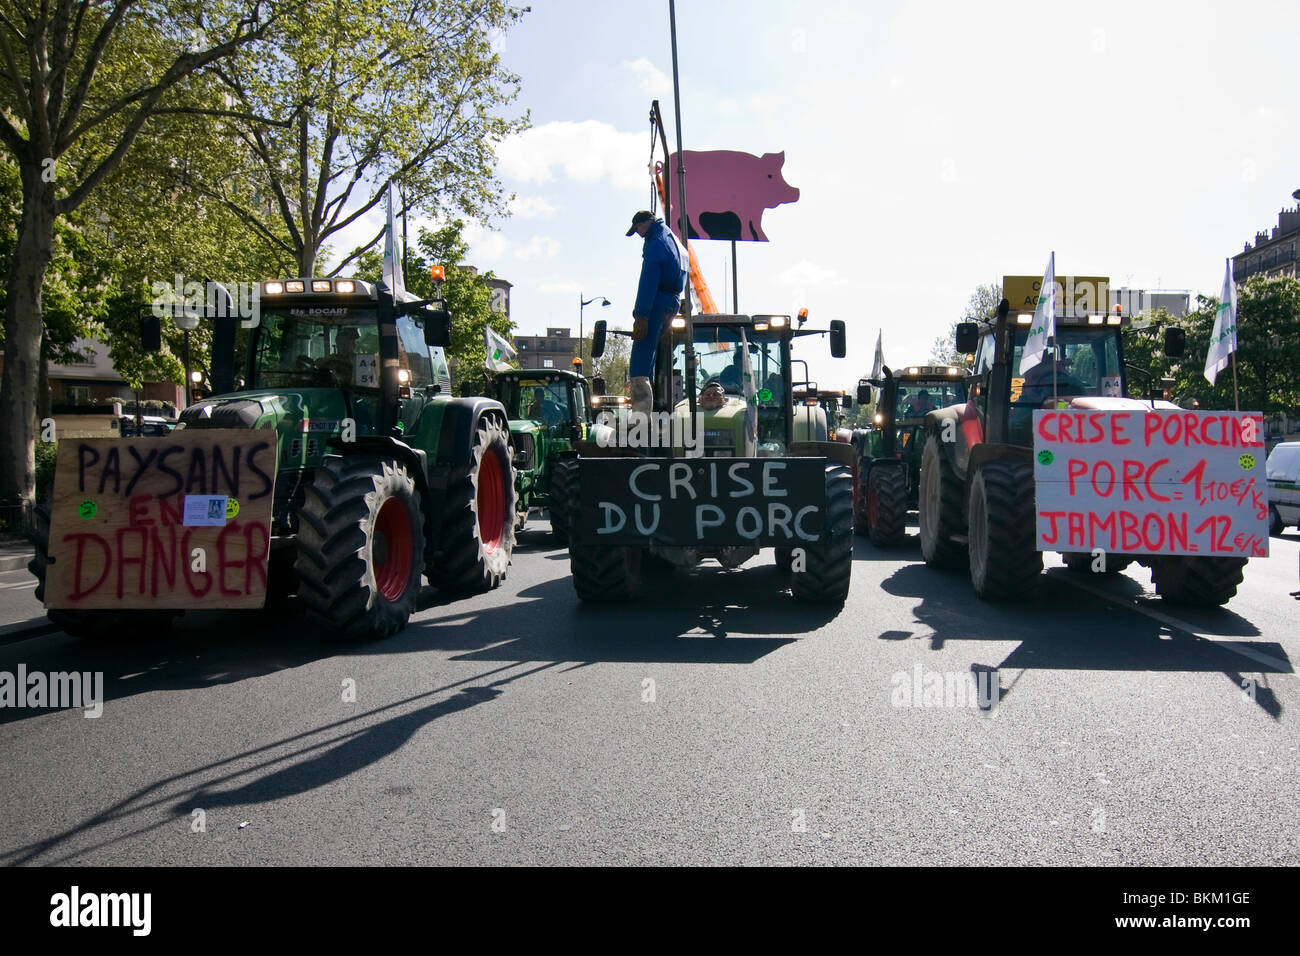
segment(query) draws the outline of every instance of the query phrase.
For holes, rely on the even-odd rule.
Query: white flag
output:
[[[879,379],[882,373],[883,367],[883,353],[882,344],[883,330],[879,330],[872,370],[869,377],[871,379]]]
[[[1237,300],[1235,283],[1233,279],[1231,259],[1227,259],[1226,270],[1205,365],[1204,374],[1211,385],[1215,384],[1217,373],[1229,365],[1231,355],[1237,349]]]
[[[387,223],[384,235],[384,251],[382,271],[382,280],[392,293],[395,301],[400,302],[414,301],[418,297],[406,291],[403,278],[402,261],[396,234],[392,198],[392,186],[390,182],[387,194]]]
[[[1054,250],[1050,256],[1042,284],[1030,331],[1023,350],[1019,368],[1021,377],[1029,369],[1039,364],[1044,358],[1049,340],[1055,341],[1055,321],[1056,309],[1054,255]]]
[[[485,363],[491,371],[504,371],[513,367],[509,364],[516,357],[517,353],[513,346],[504,338],[489,327],[485,327]]]
[[[745,330],[741,328],[741,340],[740,347],[742,351],[741,369],[743,384],[743,391],[746,407],[744,426],[744,457],[755,457],[757,453],[756,433],[758,400]]]

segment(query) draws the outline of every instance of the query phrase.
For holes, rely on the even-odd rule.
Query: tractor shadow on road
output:
[[[972,671],[990,669],[995,671],[1062,670],[1221,673],[1234,684],[1237,692],[1253,693],[1254,703],[1275,720],[1281,720],[1282,705],[1267,683],[1267,675],[1295,673],[1285,649],[1277,641],[1215,641],[1199,635],[1233,638],[1259,636],[1259,629],[1231,610],[1172,608],[1155,599],[1139,603],[1165,620],[1102,599],[1070,583],[1065,568],[1046,572],[1037,601],[1018,604],[984,603],[974,596],[966,570],[939,571],[918,563],[898,569],[880,585],[890,594],[919,600],[914,609],[917,624],[934,632],[923,639],[933,651],[942,649],[948,641],[1016,641],[1019,645],[1000,662],[990,661],[972,665]],[[1130,599],[1144,592],[1137,580],[1121,575],[1102,583],[1106,593]],[[894,641],[919,639],[894,629],[878,635],[878,639]],[[1003,678],[1001,697],[1013,691]],[[1198,634],[1178,623],[1195,627]]]
[[[497,699],[503,693],[498,687],[530,675],[535,669],[518,674],[502,675],[483,686],[465,686],[494,676],[493,671],[479,674],[280,740],[156,780],[59,833],[0,852],[0,864],[64,863],[82,854],[174,825],[177,819],[188,820],[195,809],[262,804],[307,793],[362,772],[392,754],[433,721]],[[109,837],[104,829],[118,821],[132,818],[142,822],[134,830]],[[106,836],[96,844],[67,849],[68,841],[98,833]],[[41,859],[63,849],[63,857]],[[436,699],[451,690],[451,696]]]
[[[829,623],[842,609],[797,603],[789,594],[787,576],[769,563],[728,571],[710,567],[691,572],[659,572],[647,582],[643,595],[634,602],[593,605],[579,603],[568,576],[537,584],[518,593],[517,600],[485,609],[447,608],[445,614],[423,616],[396,640],[458,653],[452,660],[517,662],[530,661],[574,662],[751,663]]]

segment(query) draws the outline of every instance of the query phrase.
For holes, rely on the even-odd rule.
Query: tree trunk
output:
[[[18,502],[32,499],[34,491],[34,446],[36,435],[36,410],[39,406],[38,384],[40,379],[42,331],[42,285],[53,255],[54,209],[54,183],[43,182],[40,162],[22,163],[23,206],[17,242],[9,270],[5,319],[4,374],[0,386],[0,501]]]
[[[298,276],[309,278],[314,275],[314,265],[317,253],[316,248],[305,245],[298,253]]]

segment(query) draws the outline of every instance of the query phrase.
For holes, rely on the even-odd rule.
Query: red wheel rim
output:
[[[503,536],[505,495],[501,465],[497,454],[490,448],[485,451],[480,463],[477,496],[477,508],[480,539],[487,553],[494,553],[500,545]]]
[[[377,586],[382,596],[389,601],[394,601],[401,597],[408,585],[413,565],[413,534],[407,510],[399,499],[389,498],[382,505],[376,520],[372,552]]]
[[[875,490],[873,489],[868,492],[868,520],[870,524],[874,526],[878,521],[878,496]]]

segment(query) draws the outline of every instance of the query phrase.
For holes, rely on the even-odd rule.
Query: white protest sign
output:
[[[1262,417],[1259,413],[1218,411],[1061,409],[1034,411],[1034,465],[1038,550],[1087,553],[1097,548],[1113,553],[1264,557],[1268,555],[1268,499]]]

